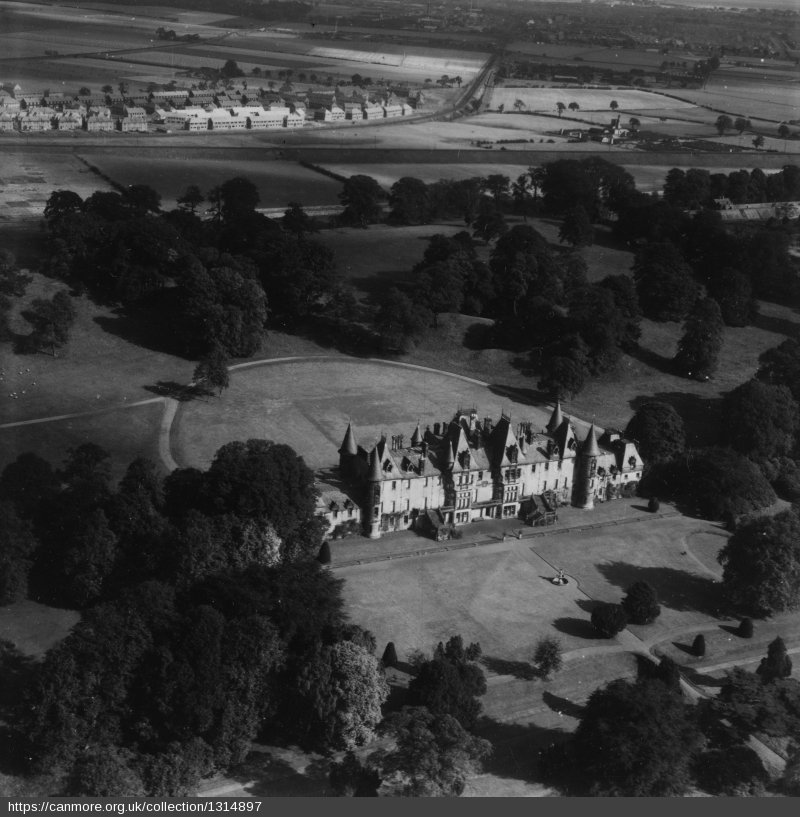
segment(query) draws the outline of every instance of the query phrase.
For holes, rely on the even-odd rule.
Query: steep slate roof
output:
[[[342,444],[339,450],[339,454],[345,454],[353,456],[357,454],[358,449],[351,423],[349,422]]]
[[[584,456],[600,456],[600,451],[597,439],[595,427],[594,423],[592,423],[586,438],[583,443],[581,450],[581,454]]]

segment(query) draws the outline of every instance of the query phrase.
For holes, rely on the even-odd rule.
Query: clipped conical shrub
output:
[[[660,502],[657,497],[654,496],[649,499],[648,505],[648,510],[654,513],[659,511],[660,507]]]
[[[692,654],[697,657],[705,657],[706,648],[705,639],[703,634],[698,634],[695,638],[692,645]]]
[[[393,667],[397,665],[398,659],[394,643],[389,641],[385,649],[381,660],[385,667]]]
[[[751,618],[743,618],[740,623],[738,630],[738,635],[743,638],[751,638],[753,635],[754,626],[753,628],[753,622]]]
[[[329,544],[327,540],[323,541],[318,554],[317,561],[321,564],[326,565],[331,563],[331,553]]]

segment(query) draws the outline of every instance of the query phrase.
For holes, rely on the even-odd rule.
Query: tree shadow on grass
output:
[[[489,671],[498,675],[510,675],[516,678],[524,680],[534,680],[540,676],[536,668],[528,662],[522,661],[513,661],[485,655],[480,660]]]
[[[687,645],[677,642],[672,642],[673,646],[685,653],[691,656],[695,656],[691,645]]]
[[[177,323],[175,319],[174,310],[156,301],[138,308],[131,307],[115,309],[112,316],[96,316],[93,321],[106,332],[140,347],[186,359],[194,358],[187,348],[186,341],[176,330]]]
[[[571,636],[594,641],[602,639],[602,636],[597,632],[588,619],[569,617],[561,617],[553,620],[553,625],[558,631]]]
[[[662,355],[655,351],[641,346],[638,346],[628,351],[629,356],[643,364],[665,374],[677,375],[676,367],[672,358]]]
[[[585,612],[591,614],[597,606],[599,602],[596,601],[596,600],[579,598],[574,601],[578,607]]]
[[[544,691],[542,697],[545,704],[553,711],[559,714],[563,714],[575,718],[580,718],[586,708],[582,705],[574,703],[565,698],[556,695],[548,691]]]
[[[182,402],[189,401],[197,397],[208,396],[207,392],[195,386],[179,383],[175,381],[158,381],[156,384],[144,386],[145,390],[157,395],[171,398]]]
[[[228,777],[243,784],[247,792],[255,796],[283,797],[298,796],[315,797],[332,795],[328,780],[330,760],[314,758],[300,772],[287,761],[269,752],[251,752],[242,764],[234,768],[228,773]]]
[[[529,781],[537,781],[537,759],[540,752],[555,744],[561,743],[569,738],[569,733],[561,730],[550,729],[533,724],[522,725],[497,721],[484,716],[480,721],[476,730],[478,735],[490,741],[493,747],[493,753],[483,761],[484,771],[499,777]]]
[[[662,605],[677,611],[695,611],[715,617],[721,616],[725,604],[722,592],[722,585],[712,579],[683,570],[667,567],[648,567],[618,561],[598,564],[597,569],[609,582],[624,591],[636,582],[645,581],[653,586]]]
[[[488,389],[494,394],[504,397],[508,397],[519,403],[526,405],[540,406],[549,402],[552,398],[552,396],[538,390],[527,388],[514,388],[498,384],[491,384]]]
[[[714,688],[721,688],[725,682],[725,678],[718,678],[708,674],[703,673],[691,667],[681,667],[682,672],[688,681],[699,686]]]

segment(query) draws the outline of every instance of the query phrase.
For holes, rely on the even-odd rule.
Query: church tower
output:
[[[600,453],[594,424],[593,422],[578,454],[575,471],[573,497],[573,505],[583,509],[592,509],[594,505],[594,482],[596,478],[597,466],[597,459]]]

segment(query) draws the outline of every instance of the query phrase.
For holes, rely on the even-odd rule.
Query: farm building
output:
[[[359,500],[366,531],[371,538],[379,538],[383,532],[430,526],[437,535],[447,528],[486,518],[519,518],[534,524],[551,516],[559,505],[567,504],[586,509],[593,509],[595,503],[635,494],[644,465],[635,445],[610,428],[598,436],[593,423],[582,440],[578,439],[574,425],[557,404],[545,429],[537,432],[529,421],[514,425],[505,413],[496,424],[488,417],[479,422],[477,410],[458,410],[451,421],[429,425],[423,433],[418,424],[407,444],[403,434],[392,436],[390,441],[384,436],[370,451],[358,445],[352,424],[348,425],[339,453],[339,476]],[[333,523],[332,510],[324,513],[329,525]]]

